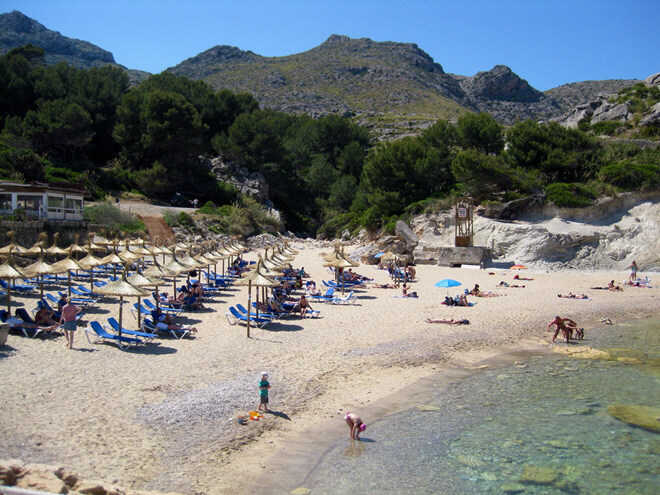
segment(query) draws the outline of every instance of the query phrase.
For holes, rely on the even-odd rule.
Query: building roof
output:
[[[0,181],[0,192],[50,192],[76,194],[85,195],[85,188],[83,184],[76,183],[62,182],[51,183],[33,182],[28,184],[6,181]]]

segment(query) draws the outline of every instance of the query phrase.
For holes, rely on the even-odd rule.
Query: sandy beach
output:
[[[90,344],[79,327],[74,350],[65,349],[64,336],[30,339],[11,332],[6,346],[0,348],[0,396],[2,400],[0,458],[60,466],[85,478],[133,490],[186,493],[253,493],[255,481],[266,473],[283,474],[274,459],[303,434],[311,438],[331,425],[341,425],[345,411],[363,412],[366,422],[375,419],[366,415],[390,412],[373,406],[433,374],[459,366],[478,366],[487,358],[505,351],[524,348],[542,351],[552,348],[546,327],[556,314],[572,318],[585,330],[587,346],[590,332],[597,332],[603,317],[617,322],[658,315],[658,288],[626,288],[622,293],[590,289],[613,280],[620,284],[629,274],[622,272],[548,272],[458,268],[420,265],[412,288],[420,298],[402,298],[400,289],[367,288],[358,290],[355,305],[311,304],[322,312],[317,319],[288,318],[262,329],[253,328],[248,340],[245,325],[230,325],[224,315],[229,305],[247,302],[247,289],[233,286],[208,302],[211,311],[188,313],[180,322],[197,326],[197,336],[180,340],[164,338],[124,353],[112,344]],[[319,255],[332,249],[298,241],[291,246],[300,251],[291,264],[304,268],[318,284],[332,277]],[[259,372],[269,371],[271,408],[275,413],[243,426],[236,424],[235,417],[257,407]],[[470,298],[474,307],[445,307],[442,300],[476,284],[500,297]],[[107,299],[85,313],[83,321],[100,320],[119,314],[117,300]],[[390,282],[386,271],[363,264],[354,270],[381,283]],[[427,324],[426,317],[468,318],[470,325]],[[11,299],[30,311],[39,299],[36,295]],[[447,277],[461,282],[462,286],[448,289],[434,287],[434,283]],[[124,307],[124,326],[136,329],[136,322],[128,309],[134,301]],[[590,300],[562,299],[557,293],[586,293]],[[526,287],[495,287],[502,281]],[[244,259],[256,260],[257,252],[249,252]],[[535,280],[514,281],[514,274]],[[554,346],[566,346],[560,338]]]

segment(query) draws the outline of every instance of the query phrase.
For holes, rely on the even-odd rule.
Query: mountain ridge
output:
[[[229,45],[214,46],[165,70],[175,74],[206,82],[217,90],[222,89],[251,93],[263,107],[294,114],[305,114],[315,117],[333,113],[355,118],[361,123],[377,130],[384,137],[413,133],[442,118],[453,120],[467,111],[488,112],[503,124],[510,125],[518,120],[531,119],[543,121],[556,120],[576,106],[587,103],[595,95],[613,93],[637,80],[589,81],[564,85],[544,92],[539,91],[505,65],[496,65],[492,69],[468,76],[447,73],[442,66],[416,44],[388,41],[382,42],[333,34],[319,45],[301,53],[275,57],[267,57]],[[47,65],[63,61],[82,69],[109,64],[126,69],[134,84],[149,76],[146,72],[128,69],[116,63],[113,54],[88,42],[66,37],[15,10],[10,13],[0,15],[0,54],[30,42],[45,49]]]

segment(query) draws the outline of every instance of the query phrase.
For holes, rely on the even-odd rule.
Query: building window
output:
[[[10,194],[0,194],[0,210],[7,211],[11,211],[12,209],[12,195]]]
[[[48,199],[48,207],[51,208],[62,208],[63,206],[63,199],[62,197],[54,196],[50,196],[49,194]]]
[[[24,195],[17,195],[17,208],[21,208],[28,212],[28,211],[35,212],[39,212],[41,207],[42,201],[42,196]]]

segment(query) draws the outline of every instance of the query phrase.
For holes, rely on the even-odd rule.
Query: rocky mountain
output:
[[[0,15],[0,54],[6,53],[12,49],[29,44],[43,48],[45,52],[45,63],[49,65],[65,62],[74,67],[85,69],[107,65],[113,65],[121,67],[127,70],[131,81],[137,82],[149,76],[147,72],[135,70],[130,70],[116,63],[112,53],[86,41],[69,38],[55,31],[49,29],[18,11],[14,11]]]
[[[281,57],[266,57],[231,46],[215,46],[167,70],[179,75],[205,81],[215,88],[252,93],[263,107],[290,113],[310,115],[316,117],[331,113],[355,117],[358,122],[376,130],[382,139],[416,133],[441,118],[455,119],[466,111],[483,111],[491,114],[501,123],[509,125],[518,120],[563,120],[563,115],[598,99],[602,99],[638,81],[632,80],[590,81],[569,84],[541,93],[506,66],[499,65],[470,77],[446,73],[441,65],[414,43],[376,42],[367,38],[353,39],[346,36],[332,35],[322,44],[305,52]],[[17,11],[0,15],[0,54],[28,43],[44,48],[48,65],[64,61],[76,67],[85,68],[109,64],[117,65],[112,54],[88,42],[65,37]],[[149,76],[146,72],[126,69],[135,84]]]
[[[264,57],[229,46],[216,46],[167,70],[176,74],[206,81],[214,87],[250,92],[266,107],[282,111],[309,114],[315,116],[331,113],[359,116],[377,126],[387,125],[394,115],[408,126],[418,127],[442,117],[452,119],[467,111],[488,111],[502,122],[510,124],[519,119],[528,118],[549,119],[561,115],[560,107],[552,98],[533,88],[509,68],[501,65],[471,77],[449,74],[425,52],[413,43],[378,42],[365,38],[355,39],[333,34],[322,45],[305,52],[283,57]]]

